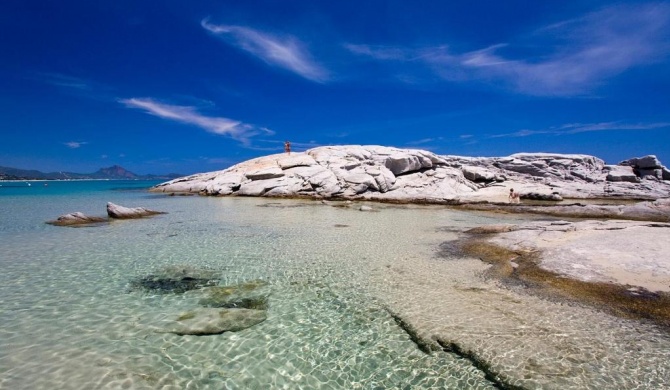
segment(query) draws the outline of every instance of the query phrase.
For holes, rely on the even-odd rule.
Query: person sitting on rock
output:
[[[520,201],[520,194],[516,192],[515,192],[513,188],[511,188],[509,194],[509,201],[512,203],[519,203]]]

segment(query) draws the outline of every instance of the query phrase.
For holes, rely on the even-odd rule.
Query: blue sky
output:
[[[190,173],[217,170],[253,157],[282,152],[284,140],[290,140],[297,151],[321,145],[371,144],[428,149],[440,154],[471,156],[503,156],[518,152],[584,153],[597,156],[609,163],[653,153],[670,166],[670,2],[554,1],[212,1],[57,1],[3,0],[0,6],[0,165],[48,171],[90,172],[117,163],[137,173]]]

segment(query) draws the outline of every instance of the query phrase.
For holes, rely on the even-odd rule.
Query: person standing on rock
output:
[[[290,156],[291,150],[291,143],[287,140],[286,142],[285,140],[284,147],[285,153],[289,154]]]
[[[520,194],[516,192],[515,192],[513,188],[510,189],[509,197],[508,197],[510,202],[513,203],[519,203],[520,201]]]

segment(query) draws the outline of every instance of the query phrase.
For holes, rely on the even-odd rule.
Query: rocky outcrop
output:
[[[46,222],[46,223],[57,226],[79,226],[95,224],[105,222],[108,220],[104,218],[84,215],[82,212],[75,212],[59,216],[56,220]]]
[[[129,219],[140,218],[160,214],[165,214],[165,212],[158,211],[147,209],[143,207],[127,208],[129,207],[120,206],[110,202],[107,202],[107,213],[110,218],[119,219]]]
[[[173,180],[153,187],[152,191],[172,193],[197,193],[203,195],[224,196],[228,195],[280,197],[307,197],[325,199],[351,199],[408,202],[441,203],[506,202],[510,187],[520,194],[541,194],[543,199],[558,200],[562,198],[627,198],[653,200],[670,196],[670,172],[653,156],[627,160],[618,165],[606,165],[604,161],[593,156],[574,154],[520,153],[505,157],[482,158],[451,156],[440,156],[425,150],[353,145],[318,147],[302,153],[278,154],[252,159],[221,171],[199,174]]]
[[[618,166],[608,165],[604,167],[604,171],[607,173],[606,180],[610,182],[622,182],[639,183],[641,180],[639,176],[635,173],[632,167],[628,166]]]
[[[650,155],[642,157],[629,159],[619,163],[619,165],[632,167],[633,170],[636,175],[643,179],[660,180],[670,180],[670,170],[666,167],[662,165],[655,155]]]

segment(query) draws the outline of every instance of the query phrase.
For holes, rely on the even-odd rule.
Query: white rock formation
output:
[[[119,219],[128,219],[139,218],[159,214],[165,214],[165,212],[158,211],[147,209],[143,207],[127,208],[129,207],[120,206],[110,202],[107,202],[107,213],[110,218]]]
[[[606,165],[604,161],[593,156],[540,153],[521,153],[499,158],[481,158],[450,156],[440,156],[424,150],[352,145],[319,147],[299,153],[269,155],[246,161],[221,171],[198,174],[173,180],[153,187],[153,191],[175,193],[186,192],[220,196],[226,195],[291,197],[298,196],[332,199],[355,199],[437,203],[506,202],[510,187],[521,194],[534,193],[541,198],[628,198],[652,200],[670,196],[670,172],[653,156],[627,160],[616,166]]]

